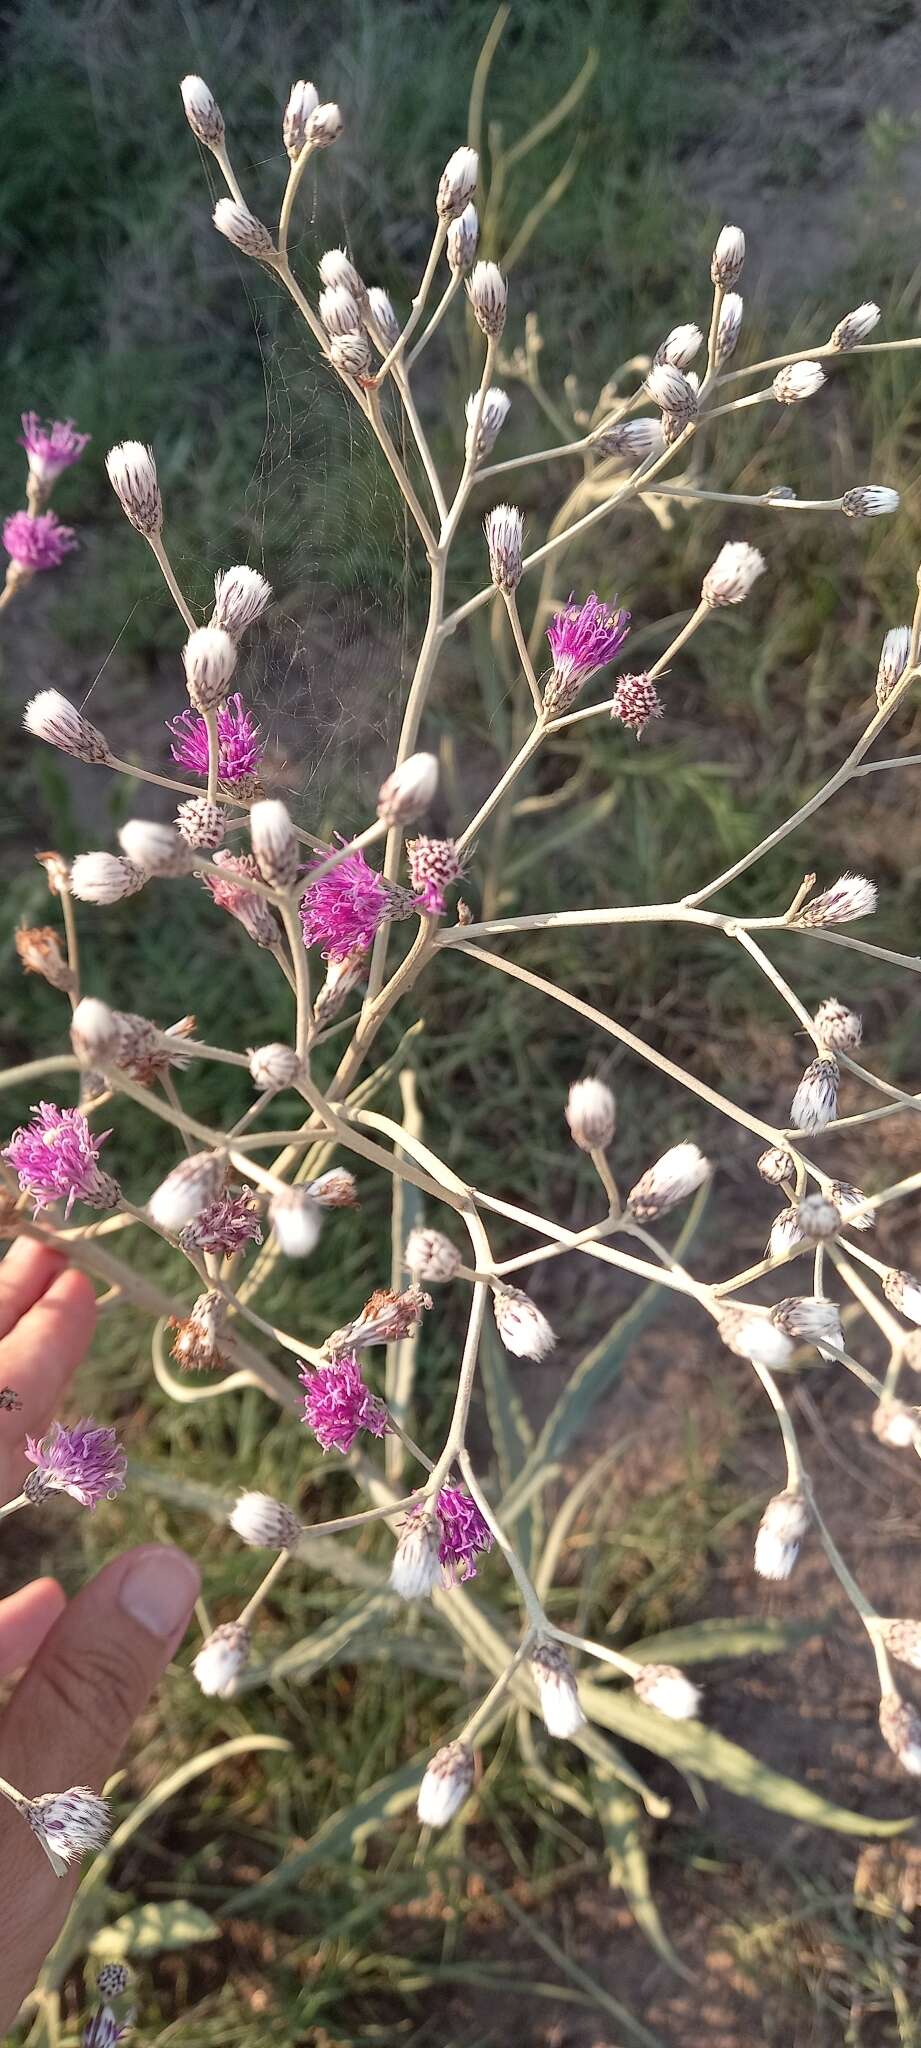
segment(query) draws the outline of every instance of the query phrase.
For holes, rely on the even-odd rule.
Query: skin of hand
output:
[[[0,1602],[0,1681],[21,1674],[0,1718],[0,1774],[29,1797],[79,1784],[101,1791],[137,1718],[182,1639],[199,1589],[199,1572],[190,1558],[171,1548],[143,1545],[112,1560],[69,1602],[53,1578],[39,1578]],[[0,1501],[15,1497],[29,1468],[22,1449],[26,1435],[41,1437],[56,1416],[93,1334],[97,1314],[92,1284],[52,1249],[18,1238],[0,1264],[0,1385],[18,1394],[22,1407],[0,1410]],[[62,1926],[81,1875],[79,1863],[58,1879],[26,1822],[6,1800],[0,1800],[0,2034],[5,2035]],[[53,1511],[53,1504],[22,1511],[27,1516]]]

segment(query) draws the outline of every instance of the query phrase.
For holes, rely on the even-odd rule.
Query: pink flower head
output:
[[[79,545],[73,530],[61,524],[53,513],[33,514],[21,509],[5,520],[2,532],[3,544],[12,561],[20,570],[30,574],[55,568],[61,564],[66,554]]]
[[[25,1491],[33,1502],[53,1492],[66,1492],[81,1505],[92,1510],[104,1498],[113,1498],[125,1488],[127,1461],[112,1428],[96,1425],[91,1418],[84,1418],[69,1429],[56,1420],[43,1440],[26,1437],[25,1456],[36,1472],[26,1480]]]
[[[222,870],[221,878],[208,874],[202,877],[215,903],[237,919],[257,945],[269,949],[278,941],[278,928],[268,903],[260,893],[232,881],[234,875],[247,877],[255,882],[259,879],[257,866],[252,854],[235,855],[222,847],[214,853],[213,863]]]
[[[96,1208],[111,1208],[120,1196],[117,1184],[97,1166],[100,1147],[112,1133],[93,1134],[85,1116],[78,1109],[62,1109],[47,1101],[33,1106],[33,1123],[16,1130],[2,1154],[18,1175],[20,1190],[33,1198],[36,1212],[61,1198],[66,1200],[65,1216],[69,1214],[76,1199]]]
[[[490,1551],[493,1541],[492,1533],[472,1498],[462,1488],[447,1486],[440,1490],[436,1503],[436,1512],[440,1529],[439,1560],[449,1583],[463,1582],[476,1576],[478,1553]],[[410,1515],[418,1514],[422,1509],[412,1509]]]
[[[234,1254],[249,1242],[262,1243],[262,1235],[259,1214],[247,1191],[234,1195],[225,1195],[207,1207],[179,1232],[179,1242],[183,1249],[228,1254]]]
[[[653,683],[645,673],[634,675],[624,675],[618,678],[614,691],[611,710],[611,718],[616,718],[639,739],[649,722],[663,717],[664,708]]]
[[[345,1353],[331,1364],[314,1370],[305,1366],[299,1376],[305,1389],[304,1420],[325,1452],[333,1448],[346,1455],[361,1430],[367,1430],[376,1437],[383,1437],[391,1427],[385,1404],[371,1393],[364,1383],[355,1353]]]
[[[371,868],[359,851],[350,854],[309,888],[301,900],[300,912],[305,945],[320,945],[325,959],[345,960],[352,952],[369,949],[381,924],[394,913],[397,894],[376,870]]]
[[[444,891],[462,876],[463,868],[454,840],[439,840],[422,836],[407,843],[407,855],[412,885],[418,899],[418,907],[430,914],[442,914],[446,907]]]
[[[218,710],[219,774],[221,781],[230,785],[239,784],[257,772],[264,755],[260,725],[256,723],[239,693],[234,693]],[[207,778],[209,762],[207,727],[204,718],[188,708],[166,724],[171,737],[171,753],[173,760],[187,772],[203,779]]]
[[[553,670],[544,694],[544,706],[555,714],[562,712],[573,702],[587,679],[614,659],[622,647],[629,631],[630,615],[626,610],[608,609],[592,591],[581,606],[572,601],[552,620],[546,633],[553,657]]]
[[[55,420],[44,426],[34,410],[21,415],[22,434],[18,439],[27,452],[30,473],[46,486],[52,485],[61,472],[79,459],[91,436],[77,431],[72,420],[63,422]]]

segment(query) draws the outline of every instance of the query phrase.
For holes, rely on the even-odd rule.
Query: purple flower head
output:
[[[219,777],[226,784],[236,785],[257,772],[264,756],[261,731],[239,693],[234,693],[218,710],[219,758]],[[187,709],[166,723],[171,737],[171,752],[173,760],[190,774],[206,779],[208,772],[208,740],[205,719],[191,709]]]
[[[27,452],[30,473],[46,486],[52,485],[61,472],[79,459],[91,437],[77,431],[72,420],[63,422],[55,420],[44,426],[34,410],[21,415],[22,434],[18,439]]]
[[[96,1425],[91,1418],[84,1418],[69,1429],[56,1420],[43,1440],[26,1437],[25,1455],[36,1471],[26,1482],[26,1490],[33,1501],[60,1490],[91,1510],[104,1498],[113,1498],[125,1488],[126,1458],[117,1441],[114,1429]]]
[[[313,1370],[305,1366],[299,1376],[305,1389],[304,1419],[324,1451],[335,1448],[344,1455],[348,1453],[358,1433],[365,1429],[378,1438],[385,1435],[390,1427],[386,1406],[365,1386],[355,1353],[345,1353],[332,1364]]]
[[[320,945],[325,959],[343,960],[355,951],[370,948],[379,927],[393,912],[395,893],[379,874],[369,866],[360,852],[353,852],[308,889],[301,900],[301,920],[305,945]]]
[[[21,510],[11,515],[4,523],[2,534],[4,548],[17,568],[30,574],[59,567],[67,553],[78,546],[73,530],[61,524],[53,513],[34,514]]]
[[[545,707],[555,713],[560,713],[572,703],[586,680],[616,657],[626,639],[630,622],[630,612],[607,608],[592,591],[581,606],[572,601],[552,620],[546,633],[553,657],[553,671],[544,694]]]
[[[262,1243],[262,1235],[259,1214],[247,1191],[236,1195],[225,1195],[208,1206],[179,1232],[179,1241],[184,1250],[196,1250],[233,1254],[249,1242]]]
[[[478,1554],[490,1550],[493,1542],[492,1533],[472,1498],[461,1488],[448,1486],[441,1489],[435,1504],[440,1533],[438,1556],[448,1583],[464,1582],[476,1576]],[[405,1519],[409,1521],[425,1512],[424,1505],[410,1509]]]
[[[85,2027],[82,2038],[82,2048],[114,2048],[130,2034],[132,2022],[129,2015],[123,2023],[119,2021],[111,2007],[103,2005],[96,2012]]]
[[[78,1199],[95,1208],[111,1208],[118,1199],[118,1185],[98,1167],[99,1148],[112,1133],[94,1135],[84,1115],[77,1109],[61,1109],[49,1101],[33,1105],[33,1123],[16,1130],[2,1154],[18,1175],[20,1190],[33,1198],[36,1212],[62,1197],[66,1202],[65,1216]]]

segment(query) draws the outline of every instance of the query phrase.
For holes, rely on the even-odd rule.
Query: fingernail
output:
[[[199,1589],[200,1575],[194,1563],[179,1550],[160,1549],[149,1551],[135,1561],[122,1580],[119,1595],[119,1605],[131,1618],[158,1638],[165,1639],[174,1634],[189,1618]]]

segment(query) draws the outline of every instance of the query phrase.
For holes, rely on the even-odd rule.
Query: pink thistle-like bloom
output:
[[[112,1133],[94,1135],[84,1115],[77,1109],[61,1109],[49,1101],[33,1105],[33,1123],[17,1129],[2,1154],[17,1174],[21,1191],[33,1197],[36,1213],[60,1198],[66,1201],[65,1216],[69,1215],[75,1201],[80,1200],[95,1208],[111,1208],[119,1198],[118,1184],[98,1168],[99,1148]]]
[[[452,1584],[469,1580],[476,1576],[478,1555],[491,1549],[493,1542],[492,1533],[472,1498],[462,1488],[447,1486],[440,1490],[435,1504],[440,1533],[438,1556],[447,1582]],[[408,1511],[405,1521],[409,1522],[425,1512],[424,1504]]]
[[[207,1207],[179,1232],[179,1242],[184,1250],[197,1250],[230,1255],[240,1250],[249,1242],[261,1244],[262,1236],[259,1214],[247,1191],[234,1195],[225,1195]]]
[[[25,1456],[35,1470],[26,1480],[24,1490],[33,1503],[55,1492],[65,1492],[82,1506],[93,1510],[103,1498],[113,1498],[125,1488],[127,1465],[125,1455],[118,1443],[114,1429],[96,1425],[91,1418],[84,1418],[69,1428],[56,1421],[43,1439],[25,1438]]]
[[[3,545],[16,569],[27,576],[59,567],[66,555],[78,545],[75,532],[60,523],[52,512],[35,515],[21,509],[6,519],[2,531]]]
[[[42,484],[48,487],[54,483],[61,472],[79,459],[91,437],[77,431],[72,420],[63,422],[55,420],[44,426],[34,410],[21,415],[22,434],[18,439],[27,452],[30,473]]]
[[[238,785],[256,773],[264,757],[261,728],[254,719],[239,693],[234,693],[218,710],[219,758],[219,778],[227,785]],[[191,709],[187,709],[166,723],[172,740],[170,749],[173,760],[188,773],[206,779],[208,774],[209,756],[207,728],[204,718]]]
[[[300,912],[305,945],[320,945],[324,959],[345,960],[354,952],[368,950],[381,924],[394,914],[398,894],[365,860],[360,851],[350,854],[309,888],[301,899]]]
[[[568,709],[589,677],[612,661],[620,651],[629,631],[630,612],[607,607],[593,591],[580,606],[572,601],[551,622],[546,634],[553,657],[553,669],[544,691],[544,709],[558,716]]]
[[[612,719],[616,718],[639,738],[650,721],[661,718],[664,712],[664,707],[653,684],[645,673],[634,675],[622,675],[615,685],[611,711]]]
[[[446,909],[445,890],[463,875],[463,867],[453,840],[438,840],[422,836],[407,843],[407,856],[413,889],[418,897],[417,907],[430,914],[440,915]]]
[[[305,1389],[304,1419],[324,1451],[335,1449],[346,1455],[360,1431],[367,1430],[377,1438],[387,1434],[390,1428],[390,1420],[384,1403],[370,1392],[363,1380],[355,1353],[345,1353],[330,1365],[313,1370],[305,1365],[299,1377]]]

